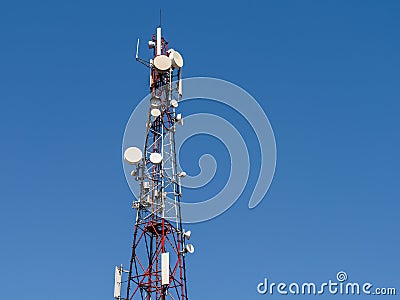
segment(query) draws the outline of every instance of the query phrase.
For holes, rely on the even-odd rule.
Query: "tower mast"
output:
[[[187,292],[185,260],[185,253],[194,253],[194,246],[185,242],[190,238],[190,231],[185,232],[182,227],[180,204],[182,193],[180,181],[187,173],[178,171],[175,144],[175,133],[178,126],[183,125],[182,116],[175,111],[182,96],[182,83],[181,76],[183,60],[179,52],[168,48],[168,42],[164,39],[160,25],[148,43],[149,49],[153,50],[153,55],[149,62],[142,59],[136,53],[136,60],[148,66],[150,70],[150,89],[151,95],[146,126],[146,134],[143,152],[137,147],[128,147],[123,154],[126,162],[134,166],[133,175],[139,183],[140,191],[138,199],[132,204],[136,212],[131,258],[128,271],[116,266],[114,297],[120,300],[143,299],[173,299],[188,300]],[[124,282],[122,278],[123,274],[127,274],[126,289],[126,297],[121,297],[121,288]],[[137,52],[140,45],[138,39]]]

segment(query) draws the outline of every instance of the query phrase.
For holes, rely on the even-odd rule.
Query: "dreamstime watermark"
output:
[[[221,214],[233,205],[241,195],[248,182],[249,176],[256,174],[257,179],[252,189],[253,191],[248,204],[249,208],[254,208],[261,202],[268,190],[273,178],[276,162],[276,146],[273,131],[265,112],[255,99],[246,91],[240,87],[224,80],[213,78],[200,77],[183,79],[183,97],[180,102],[187,103],[201,99],[214,102],[220,106],[219,110],[210,111],[206,102],[202,107],[200,111],[184,116],[185,125],[178,128],[175,134],[177,153],[188,138],[198,135],[209,135],[221,141],[228,151],[230,158],[230,166],[224,165],[223,168],[230,168],[229,178],[220,190],[204,201],[192,203],[185,202],[185,196],[181,200],[182,222],[187,223],[194,223],[208,220]],[[142,145],[145,135],[145,126],[148,114],[150,94],[136,106],[125,128],[122,151],[129,147]],[[201,171],[198,175],[188,174],[181,182],[182,187],[199,189],[203,187],[214,179],[218,164],[214,157],[209,153],[210,149],[205,145],[203,149],[204,153],[199,159],[198,163]],[[239,114],[250,126],[251,133],[237,125],[234,120],[228,120],[220,110],[232,110]],[[123,162],[124,171],[129,187],[137,199],[139,192],[138,184],[130,174],[133,167]],[[253,150],[258,148],[258,155],[249,155],[249,147]],[[250,134],[255,135],[257,141],[248,142]]]
[[[301,283],[295,282],[288,283],[282,282],[277,283],[271,282],[266,278],[257,285],[257,292],[263,295],[267,294],[271,295],[275,294],[282,295],[321,295],[325,294],[336,295],[389,295],[391,296],[396,295],[396,288],[392,287],[374,287],[373,283],[367,282],[361,283],[348,281],[348,277],[346,272],[341,271],[337,273],[335,280],[330,280],[318,284],[313,282],[305,282]]]

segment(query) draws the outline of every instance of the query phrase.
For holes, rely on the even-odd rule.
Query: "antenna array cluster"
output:
[[[161,27],[158,27],[148,44],[148,48],[154,52],[151,60],[145,60],[139,57],[139,38],[137,43],[136,54],[136,60],[147,66],[150,72],[149,86],[151,94],[147,119],[145,143],[143,151],[137,147],[128,147],[124,152],[124,162],[132,166],[131,174],[138,181],[140,188],[139,198],[134,201],[132,206],[136,211],[136,217],[133,238],[132,254],[128,270],[124,270],[122,265],[115,269],[115,280],[114,297],[119,300],[126,299],[176,299],[187,300],[185,254],[194,252],[194,245],[187,243],[191,236],[191,231],[183,231],[180,204],[182,193],[180,180],[186,176],[185,172],[177,169],[177,155],[175,147],[175,134],[177,127],[183,125],[183,119],[182,114],[176,112],[182,95],[182,75],[183,59],[180,53],[168,47],[168,43],[162,35]],[[126,284],[126,297],[121,297],[121,289]],[[127,277],[126,281],[122,280],[125,273]]]

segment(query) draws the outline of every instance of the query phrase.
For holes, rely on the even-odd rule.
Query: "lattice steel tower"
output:
[[[122,266],[116,267],[114,295],[115,299],[153,299],[173,299],[187,300],[185,253],[194,253],[194,246],[185,242],[190,238],[190,231],[185,232],[182,227],[180,205],[180,199],[182,195],[180,180],[187,173],[178,171],[175,144],[175,133],[178,126],[183,124],[182,116],[176,112],[182,93],[182,82],[181,77],[183,62],[182,56],[177,51],[168,48],[168,43],[162,36],[160,26],[147,44],[153,52],[153,57],[149,62],[138,57],[139,39],[137,45],[136,60],[147,66],[150,70],[150,86],[151,96],[149,106],[144,151],[134,147],[127,148],[124,152],[124,159],[126,163],[133,165],[132,174],[141,186],[138,200],[133,202],[133,208],[137,210],[133,236],[132,254],[128,271],[124,270]],[[121,297],[121,288],[126,288],[126,297]]]

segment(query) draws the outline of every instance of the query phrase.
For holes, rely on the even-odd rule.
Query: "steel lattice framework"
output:
[[[177,170],[177,161],[175,145],[175,133],[177,128],[183,121],[180,114],[176,113],[175,109],[179,100],[182,96],[181,69],[183,62],[179,53],[178,61],[174,67],[173,50],[168,50],[168,44],[161,35],[161,28],[157,27],[157,32],[149,42],[149,47],[154,49],[153,57],[149,63],[137,57],[135,58],[150,68],[150,86],[151,96],[146,127],[146,135],[143,156],[137,165],[134,174],[140,185],[140,193],[138,199],[133,203],[133,207],[137,210],[133,236],[133,244],[129,270],[125,271],[118,267],[116,272],[126,272],[128,276],[127,283],[126,298],[122,298],[118,292],[114,296],[119,299],[173,299],[188,300],[187,294],[185,260],[185,253],[193,251],[193,246],[184,244],[190,236],[182,228],[180,205],[181,191],[180,180],[184,173]],[[172,65],[165,67],[166,58],[170,59]]]

